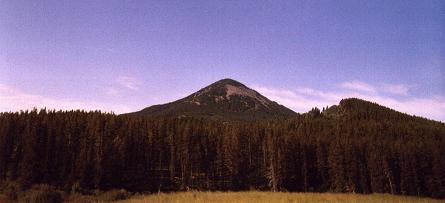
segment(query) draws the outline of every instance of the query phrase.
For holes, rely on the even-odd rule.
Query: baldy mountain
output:
[[[243,120],[247,121],[254,120],[259,120],[282,119],[289,118],[297,113],[269,99],[239,82],[231,79],[222,79],[182,99],[166,104],[151,106],[140,111],[129,114],[147,117],[198,117],[225,120]]]

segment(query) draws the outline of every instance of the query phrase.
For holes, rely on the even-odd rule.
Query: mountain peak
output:
[[[232,79],[222,79],[202,89],[188,97],[184,100],[198,105],[206,105],[210,103],[216,103],[221,104],[235,102],[240,102],[238,107],[242,106],[246,109],[251,108],[257,109],[262,107],[268,109],[275,104],[274,103],[254,90],[251,89],[239,82]]]
[[[156,116],[183,116],[206,117],[216,118],[226,120],[234,119],[235,120],[262,120],[276,118],[286,118],[296,114],[293,111],[270,100],[254,90],[235,80],[227,78],[213,83],[190,95],[184,98],[171,103],[149,107],[138,112],[135,113],[151,117]]]
[[[229,78],[224,78],[226,79],[222,79],[210,85],[209,86],[221,84],[224,85],[242,86],[246,87],[245,86],[245,85],[233,79]]]

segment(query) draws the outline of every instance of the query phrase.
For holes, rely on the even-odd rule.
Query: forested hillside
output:
[[[88,192],[96,189],[105,190],[116,188],[124,188],[131,191],[173,191],[193,189],[202,190],[249,190],[296,191],[376,193],[386,193],[437,197],[445,198],[445,127],[443,123],[406,115],[372,103],[356,99],[341,100],[340,105],[321,110],[316,109],[283,121],[255,122],[224,121],[189,118],[163,118],[152,119],[134,116],[120,116],[98,112],[33,110],[28,112],[0,113],[0,184],[15,181],[27,189],[34,184],[46,183],[67,191]]]

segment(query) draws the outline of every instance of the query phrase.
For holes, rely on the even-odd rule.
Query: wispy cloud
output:
[[[409,88],[405,85],[390,85],[392,86],[382,85],[377,87],[363,82],[354,81],[352,82],[346,82],[337,86],[338,88],[331,91],[322,91],[311,88],[297,88],[293,90],[287,89],[277,89],[260,86],[253,86],[257,91],[269,98],[298,112],[306,112],[314,107],[320,108],[338,104],[341,99],[353,97],[359,98],[377,103],[402,112],[437,120],[445,121],[445,97],[438,96],[426,98],[422,98],[407,96]],[[386,96],[381,94],[386,92],[406,96],[401,98],[397,97]],[[357,88],[353,87],[354,83],[359,86]]]
[[[142,83],[136,78],[135,77],[125,76],[121,76],[117,78],[117,83],[124,87],[125,87],[132,90],[138,90]]]
[[[385,92],[398,95],[402,95],[404,96],[408,95],[408,94],[410,87],[406,85],[402,84],[383,84],[382,86],[382,90]]]
[[[375,88],[372,86],[366,83],[358,81],[352,81],[350,82],[345,82],[341,84],[340,85],[341,88],[352,90],[360,91],[362,92],[375,93]]]
[[[104,88],[103,94],[110,96],[116,96],[131,92],[135,93],[134,92],[140,89],[142,83],[138,78],[130,76],[118,76],[113,82],[110,86]]]
[[[281,89],[275,89],[266,87],[258,86],[253,86],[253,88],[262,94],[270,99],[288,107],[298,112],[303,112],[307,111],[316,106],[321,108],[323,106],[335,104],[337,100],[335,95],[327,95],[323,96],[318,94],[322,92],[320,92],[309,88],[301,89],[297,89],[296,91]],[[332,96],[334,98],[329,98]]]
[[[83,101],[66,98],[61,99],[48,97],[45,96],[28,93],[16,88],[11,87],[6,85],[0,84],[0,112],[11,111],[16,111],[30,109],[35,108],[43,108],[45,107],[49,109],[64,110],[80,109],[87,110],[99,110],[109,112],[121,113],[128,112],[132,109],[124,105],[120,105],[111,103],[106,103],[87,101]]]

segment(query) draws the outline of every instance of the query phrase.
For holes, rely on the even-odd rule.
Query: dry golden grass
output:
[[[444,200],[438,200],[429,198],[425,198],[405,196],[399,196],[387,194],[372,194],[368,195],[354,194],[320,193],[301,193],[271,192],[262,192],[252,191],[250,192],[188,192],[166,193],[155,194],[153,195],[137,196],[127,200],[120,201],[120,203],[176,203],[192,202],[203,203],[211,202],[224,203],[247,203],[251,202],[256,203],[265,203],[276,202],[280,203],[297,202],[320,202],[333,202],[376,203],[374,202],[383,203],[399,203],[440,202],[444,202]]]

